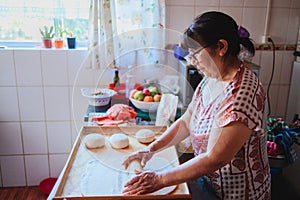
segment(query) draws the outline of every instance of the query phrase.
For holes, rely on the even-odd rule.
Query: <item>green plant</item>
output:
[[[73,31],[67,30],[66,29],[66,33],[68,37],[74,37],[74,35]]]
[[[53,38],[55,33],[54,32],[54,28],[53,26],[47,27],[49,26],[44,26],[42,30],[40,27],[40,32],[42,36],[42,38]]]
[[[56,30],[58,33],[59,37],[63,38],[62,37],[65,35],[63,34],[67,34],[67,31],[60,26],[56,26]]]

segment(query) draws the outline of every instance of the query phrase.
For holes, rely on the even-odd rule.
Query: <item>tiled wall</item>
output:
[[[262,82],[266,90],[270,79],[272,66],[272,50],[261,50],[261,38],[264,34],[266,14],[267,12],[267,0],[214,0],[210,1],[206,0],[188,0],[184,1],[178,0],[166,0],[167,27],[176,31],[183,32],[186,28],[196,16],[204,12],[209,11],[216,10],[224,12],[230,15],[236,20],[237,24],[247,28],[258,49],[254,58],[253,62],[261,66],[261,71],[260,76]],[[276,117],[285,117],[292,68],[295,58],[293,55],[294,49],[287,48],[291,46],[295,48],[300,21],[300,0],[271,0],[270,14],[270,18],[267,35],[270,35],[278,49],[275,58],[275,74],[271,85],[269,94],[271,107],[271,116]]]
[[[58,175],[65,163],[79,128],[83,122],[83,117],[87,103],[78,92],[73,93],[73,84],[78,82],[82,86],[93,85],[101,73],[79,68],[87,54],[86,50],[49,50],[41,49],[31,50],[27,49],[19,50],[0,50],[0,92],[1,96],[0,113],[0,186],[13,186],[36,185],[43,179],[50,176],[54,177]],[[249,30],[253,39],[259,44],[263,33],[266,10],[267,0],[166,0],[166,23],[167,28],[182,32],[191,22],[193,18],[202,12],[210,10],[221,10],[233,16],[237,22]],[[297,33],[300,15],[300,0],[272,0],[271,19],[269,26],[269,34],[276,44],[296,44]],[[271,88],[270,96],[272,108],[272,116],[284,116],[286,108],[293,59],[293,51],[281,50],[276,52],[276,59],[275,74]],[[269,81],[272,64],[272,52],[259,50],[253,61],[262,66],[261,73],[261,79],[265,87]]]

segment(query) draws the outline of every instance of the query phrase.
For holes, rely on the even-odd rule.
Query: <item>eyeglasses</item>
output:
[[[195,52],[191,53],[190,53],[186,56],[184,57],[189,64],[190,62],[191,64],[192,60],[197,60],[196,55],[201,52],[201,51],[207,47],[208,46],[206,46],[198,48]]]

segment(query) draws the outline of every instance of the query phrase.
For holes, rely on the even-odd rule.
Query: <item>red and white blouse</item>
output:
[[[201,82],[195,92],[190,108],[192,107],[189,126],[194,153],[196,156],[207,151],[207,148],[211,132],[226,126],[232,122],[240,121],[253,131],[253,132],[248,140],[230,162],[220,169],[212,173],[207,175],[218,196],[222,199],[250,199],[257,200],[270,199],[271,194],[270,185],[270,171],[266,147],[267,137],[266,133],[263,129],[263,122],[265,95],[261,83],[253,72],[243,63],[232,81],[228,83],[223,83],[207,77]]]

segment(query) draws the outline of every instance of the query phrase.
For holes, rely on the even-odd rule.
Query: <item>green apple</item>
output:
[[[134,98],[136,100],[142,101],[144,98],[143,92],[141,91],[137,91],[136,93],[135,91]]]
[[[156,96],[154,95],[158,94],[158,90],[157,87],[153,86],[149,86],[148,89],[150,91],[150,95],[152,96]]]

